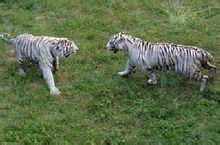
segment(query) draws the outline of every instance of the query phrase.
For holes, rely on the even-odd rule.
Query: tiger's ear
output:
[[[119,37],[118,41],[119,40],[120,41],[124,41],[125,39],[123,35],[122,36],[122,32],[120,32]]]
[[[126,33],[122,31],[121,33],[120,31],[120,34],[124,34]]]

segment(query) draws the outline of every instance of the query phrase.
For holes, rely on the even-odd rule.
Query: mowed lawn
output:
[[[60,37],[66,37],[73,40],[80,49],[78,53],[60,61],[60,70],[54,75],[56,84],[62,93],[62,96],[51,96],[43,79],[41,71],[35,66],[27,62],[26,66],[27,76],[23,78],[19,76],[15,64],[15,55],[11,46],[0,40],[0,142],[34,143],[32,142],[51,143],[99,144],[182,144],[220,144],[220,39],[220,2],[216,0],[189,0],[183,1],[175,0],[57,0],[0,0],[0,33],[8,33],[14,37],[23,33],[30,33],[36,35],[44,35]],[[148,85],[146,77],[137,70],[128,78],[122,78],[116,74],[124,69],[126,62],[126,54],[122,52],[115,54],[106,51],[105,46],[110,36],[121,31],[150,42],[169,42],[197,46],[203,48],[213,54],[215,58],[214,64],[217,68],[217,73],[215,78],[209,82],[209,89],[203,94],[199,94],[199,82],[187,79],[183,76],[169,71],[155,71],[159,81],[157,85]]]

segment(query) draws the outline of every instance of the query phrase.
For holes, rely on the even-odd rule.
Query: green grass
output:
[[[218,70],[220,66],[220,4],[218,0],[201,0],[187,1],[169,0],[165,1],[157,0],[138,0],[134,1],[122,0],[46,0],[39,1],[30,0],[1,0],[0,5],[0,32],[8,33],[14,36],[25,33],[63,37],[67,37],[73,40],[80,49],[78,53],[60,61],[60,71],[54,75],[57,87],[61,90],[62,95],[58,97],[51,96],[42,77],[42,73],[33,65],[27,63],[27,77],[21,78],[18,74],[15,64],[14,54],[10,46],[0,40],[0,142],[34,143],[32,142],[52,143],[59,142],[63,143],[90,144],[115,144],[119,143],[128,144],[220,144],[220,74]],[[183,76],[172,72],[156,72],[158,79],[158,84],[154,86],[148,85],[145,78],[138,70],[127,79],[118,76],[117,72],[123,70],[126,62],[126,56],[123,52],[116,55],[106,52],[104,47],[110,36],[121,31],[139,37],[151,42],[168,42],[192,45],[196,45],[209,51],[215,56],[215,64],[217,68],[216,78],[209,83],[209,90],[203,94],[199,93],[199,82],[188,80]]]

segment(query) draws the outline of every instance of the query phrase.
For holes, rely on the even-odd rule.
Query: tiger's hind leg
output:
[[[146,72],[147,77],[149,78],[147,82],[149,83],[147,84],[157,84],[157,79],[152,69],[148,69]]]
[[[121,72],[118,72],[118,76],[119,75],[123,77],[128,77],[131,73],[133,69],[134,71],[135,66],[135,64],[134,66],[128,58],[125,70]]]
[[[208,62],[207,62],[203,64],[202,63],[202,67],[206,69],[208,69],[209,73],[209,75],[208,75],[210,78],[214,78],[214,76],[216,73],[216,67],[210,63]]]

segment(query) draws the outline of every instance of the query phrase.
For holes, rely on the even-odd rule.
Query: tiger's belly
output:
[[[133,61],[135,66],[139,68],[141,72],[146,73],[146,71],[151,70],[171,70],[176,71],[174,70],[178,71],[179,70],[177,66],[179,66],[174,62],[176,61],[169,61],[157,59],[151,59],[153,58],[148,59],[144,58],[141,58],[135,61]]]

